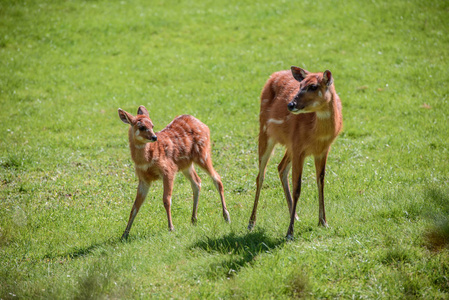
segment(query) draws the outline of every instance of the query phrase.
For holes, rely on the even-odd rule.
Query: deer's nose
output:
[[[288,102],[288,109],[289,111],[293,111],[295,108],[295,103],[294,102],[290,102],[289,104]]]
[[[151,137],[151,141],[155,142],[156,140],[157,142],[157,137],[158,136],[154,135]]]

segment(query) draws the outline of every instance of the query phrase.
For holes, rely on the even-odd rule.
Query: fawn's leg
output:
[[[150,185],[146,183],[143,181],[139,181],[139,183],[138,187],[135,201],[132,208],[127,226],[122,236],[122,239],[126,239],[128,236],[134,220],[141,206],[145,199],[149,189]]]
[[[197,214],[199,198],[199,195],[201,187],[201,180],[194,168],[193,164],[187,169],[182,171],[186,178],[190,181],[193,193],[193,202],[192,219],[191,217],[192,224],[196,224],[197,220]]]
[[[212,160],[210,156],[209,154],[204,161],[200,161],[199,165],[200,165],[201,168],[205,170],[212,179],[217,190],[219,194],[221,201],[223,213],[223,216],[226,222],[230,223],[231,222],[229,213],[227,209],[225,200],[224,195],[224,190],[222,182],[220,176],[215,170],[213,167]]]
[[[173,189],[174,177],[173,175],[167,175],[163,177],[163,184],[164,188],[163,197],[163,202],[165,210],[166,210],[168,222],[168,227],[170,231],[174,231],[174,227],[172,221],[171,211],[172,193]]]

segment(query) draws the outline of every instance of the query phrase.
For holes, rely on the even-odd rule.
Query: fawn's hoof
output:
[[[129,233],[128,232],[124,232],[122,236],[121,235],[121,240],[127,240],[128,238]]]
[[[225,220],[227,223],[231,223],[231,219],[230,218],[229,212],[227,210],[223,212],[223,216]]]

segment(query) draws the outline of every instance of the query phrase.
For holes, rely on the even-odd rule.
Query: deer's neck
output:
[[[319,135],[329,135],[336,136],[340,132],[342,123],[341,112],[341,105],[339,97],[336,93],[333,87],[329,91],[331,99],[326,107],[322,110],[316,112],[316,130]]]

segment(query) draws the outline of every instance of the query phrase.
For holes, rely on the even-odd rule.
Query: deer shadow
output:
[[[231,277],[240,271],[244,267],[253,263],[259,254],[271,252],[286,242],[285,238],[272,238],[266,235],[264,229],[259,229],[246,233],[240,234],[233,232],[221,237],[215,238],[206,237],[203,239],[191,245],[190,249],[201,249],[209,253],[218,253],[230,256],[221,262],[210,264],[209,276],[224,275],[227,277]]]

